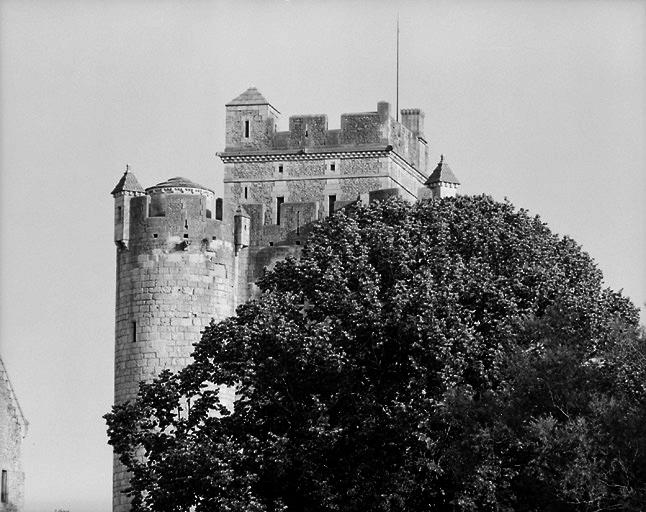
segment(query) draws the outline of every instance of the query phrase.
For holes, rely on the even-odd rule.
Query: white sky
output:
[[[611,288],[622,288],[638,305],[646,302],[644,206],[646,88],[644,58],[646,31],[645,3],[634,1],[437,2],[175,1],[4,1],[0,2],[1,325],[1,353],[31,427],[24,445],[27,512],[54,510],[106,512],[111,509],[111,457],[101,416],[109,410],[112,398],[115,250],[112,240],[113,204],[109,193],[129,162],[144,188],[173,176],[184,176],[221,191],[221,165],[214,155],[224,147],[224,104],[253,84],[283,113],[283,130],[291,113],[328,113],[330,127],[338,127],[341,112],[376,110],[378,100],[395,101],[394,34],[397,10],[401,19],[400,106],[423,108],[433,163],[443,152],[467,193],[487,193],[541,215],[556,232],[572,235],[599,263]]]

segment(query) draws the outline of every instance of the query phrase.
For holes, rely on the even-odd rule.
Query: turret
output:
[[[243,248],[250,246],[250,217],[246,212],[242,206],[239,206],[234,216],[234,241],[236,254]]]
[[[276,124],[280,113],[271,105],[255,87],[251,87],[230,102],[226,104],[226,150],[230,151],[250,149],[254,150],[271,148],[276,130]]]
[[[219,322],[234,312],[234,277],[238,275],[234,252],[232,226],[218,217],[218,206],[214,191],[185,178],[175,177],[143,190],[130,171],[126,172],[113,191],[116,203],[115,239],[120,246],[127,246],[128,250],[117,250],[115,346],[115,403],[119,404],[136,397],[140,381],[149,381],[166,368],[176,373],[189,363],[194,343],[200,339],[200,333],[213,317]],[[113,512],[126,512],[130,510],[130,500],[121,492],[128,487],[129,476],[119,460],[115,458],[113,478]]]
[[[114,242],[120,247],[127,248],[130,237],[130,210],[131,200],[136,197],[145,195],[145,191],[131,171],[127,164],[126,169],[123,175],[111,193],[115,200],[114,219]]]
[[[440,161],[424,185],[431,190],[431,198],[455,197],[457,191],[460,186],[460,183],[448,165],[444,161],[444,156],[441,155]]]

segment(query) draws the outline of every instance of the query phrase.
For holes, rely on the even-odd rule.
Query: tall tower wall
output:
[[[220,320],[233,314],[235,273],[232,229],[228,223],[212,218],[215,199],[212,192],[204,189],[179,186],[171,181],[147,190],[146,194],[130,199],[129,234],[127,248],[122,243],[117,250],[117,282],[115,346],[115,403],[121,403],[136,396],[140,381],[150,381],[164,369],[179,371],[189,363],[194,344],[200,337],[200,333],[212,318]],[[128,499],[121,492],[127,485],[128,475],[115,458],[114,467],[114,511],[129,511]]]

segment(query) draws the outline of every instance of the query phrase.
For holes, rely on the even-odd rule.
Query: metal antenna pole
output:
[[[397,26],[396,49],[396,119],[398,123],[399,117],[399,40],[400,36],[399,23],[399,12],[397,18]]]

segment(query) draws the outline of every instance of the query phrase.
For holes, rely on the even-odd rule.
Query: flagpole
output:
[[[398,123],[399,117],[399,32],[400,34],[399,25],[399,12],[397,18],[397,26],[396,49],[396,119]]]

